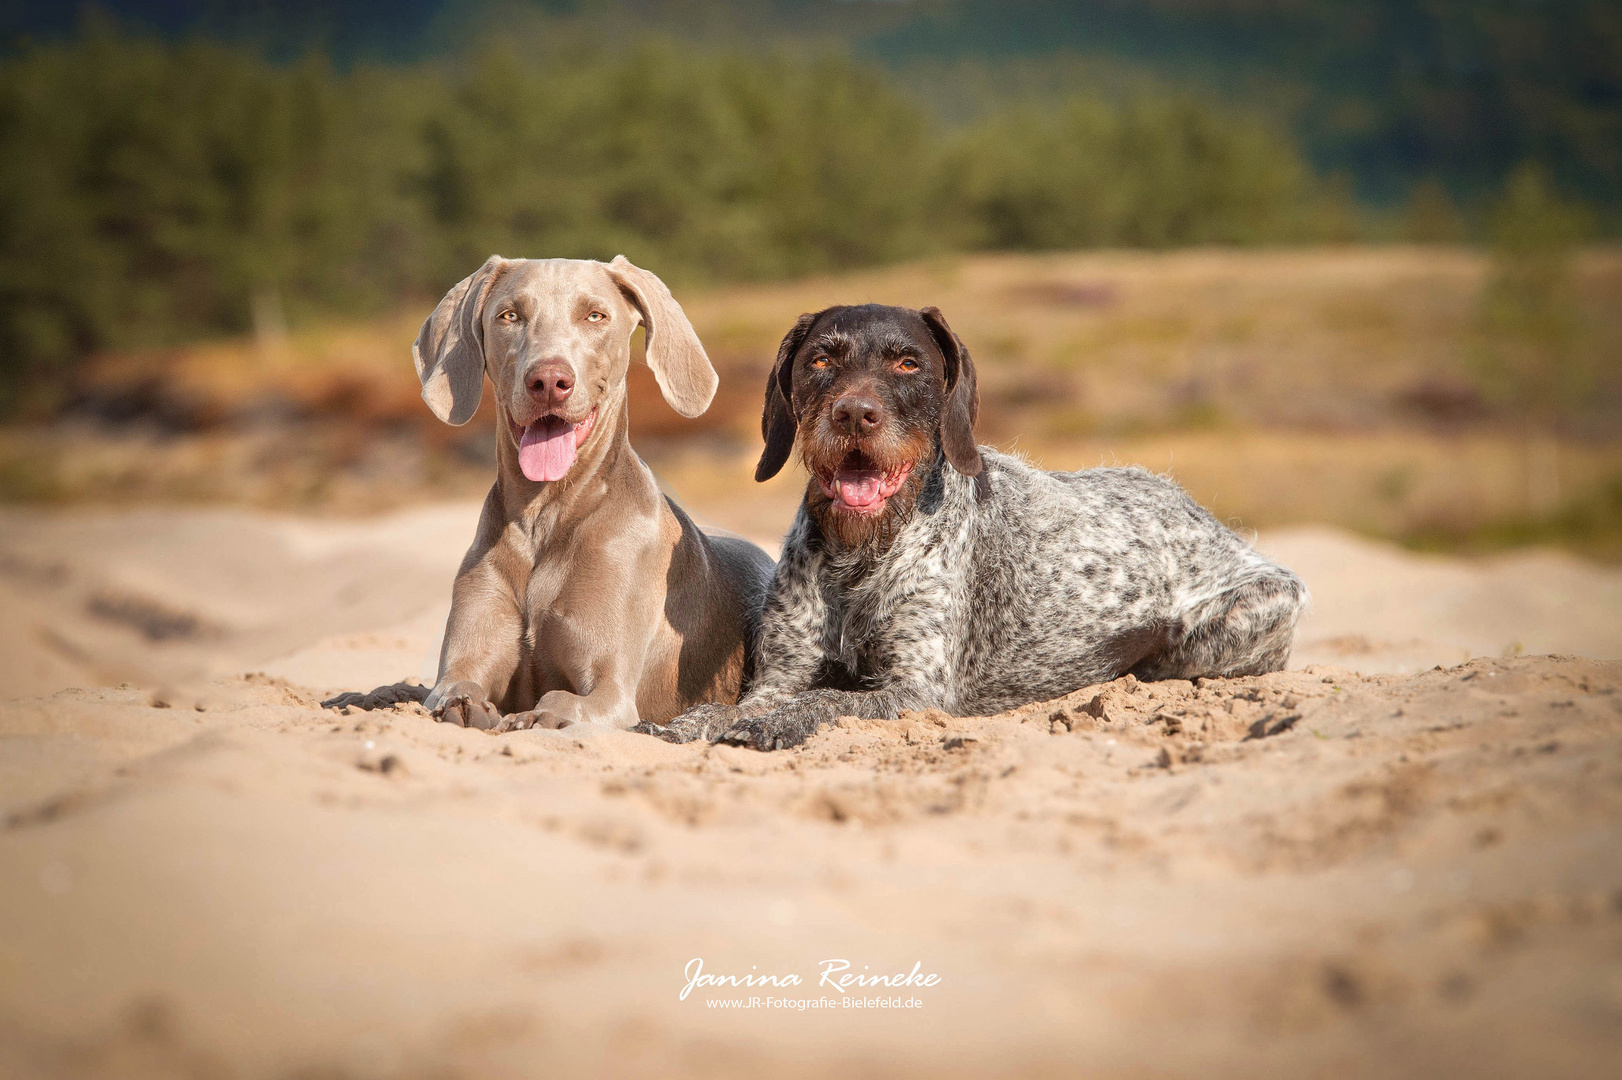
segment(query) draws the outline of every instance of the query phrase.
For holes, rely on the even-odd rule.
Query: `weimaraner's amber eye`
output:
[[[605,313],[598,311],[592,311],[587,317],[587,322],[597,323],[605,321],[607,317]]]
[[[518,321],[519,317],[515,311],[508,310],[501,313],[498,317],[502,322],[514,323]]]

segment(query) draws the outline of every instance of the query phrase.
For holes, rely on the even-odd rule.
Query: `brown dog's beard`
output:
[[[811,475],[805,499],[807,510],[829,543],[850,552],[879,555],[889,549],[901,527],[911,518],[926,471],[924,467],[937,451],[930,431],[909,431],[899,438],[859,440],[831,435],[802,441],[802,460]],[[853,458],[869,470],[889,475],[904,469],[911,469],[894,492],[887,497],[880,512],[862,515],[843,508],[824,487],[839,469]]]
[[[806,507],[826,539],[835,546],[850,551],[880,555],[888,550],[900,528],[910,518],[915,507],[921,476],[915,469],[880,513],[872,516],[860,517],[836,509],[831,499],[821,491],[814,479],[807,488]]]

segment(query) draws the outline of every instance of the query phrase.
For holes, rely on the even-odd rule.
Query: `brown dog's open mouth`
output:
[[[861,516],[871,516],[882,512],[887,501],[902,487],[913,468],[913,463],[909,462],[887,469],[882,469],[861,451],[851,451],[830,474],[816,473],[816,479],[822,491],[837,509]]]
[[[560,480],[573,465],[579,448],[591,434],[597,414],[595,407],[582,421],[573,424],[556,415],[540,417],[523,428],[509,418],[509,424],[518,447],[520,468],[526,478],[535,482]]]

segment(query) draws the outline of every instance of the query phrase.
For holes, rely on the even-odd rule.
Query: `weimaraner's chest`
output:
[[[629,544],[623,535],[612,551],[607,545],[575,544],[564,550],[542,552],[514,591],[519,593],[519,665],[513,682],[523,696],[537,698],[555,689],[585,696],[620,666],[639,667],[658,631],[659,613],[654,607],[661,597],[637,585],[660,560],[654,536],[646,546]]]

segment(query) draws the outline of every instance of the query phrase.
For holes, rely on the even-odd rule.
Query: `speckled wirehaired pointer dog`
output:
[[[977,392],[973,360],[938,310],[863,305],[803,315],[782,342],[766,391],[760,481],[778,473],[796,443],[813,480],[786,541],[765,608],[754,682],[737,706],[699,705],[663,727],[640,727],[673,741],[720,740],[767,749],[796,745],[836,717],[895,718],[903,710],[936,707],[958,715],[988,714],[1131,673],[1145,679],[1248,675],[1278,670],[1286,661],[1306,592],[1298,577],[1264,559],[1169,480],[1135,467],[1051,473],[974,443]]]

